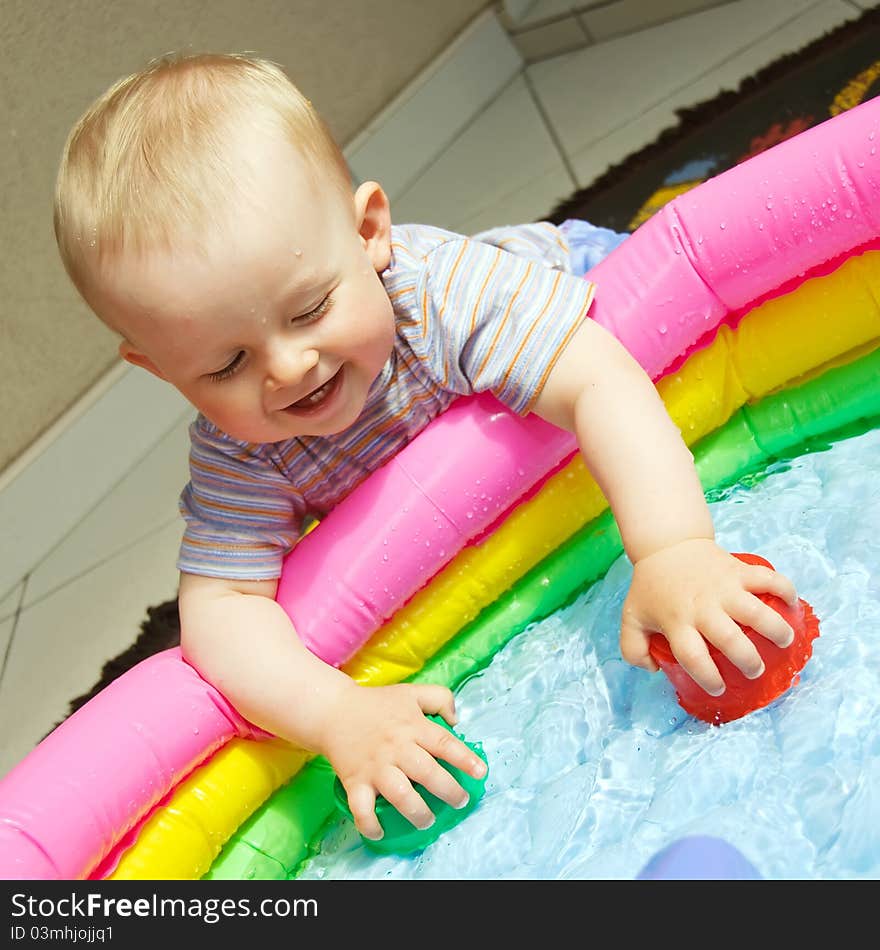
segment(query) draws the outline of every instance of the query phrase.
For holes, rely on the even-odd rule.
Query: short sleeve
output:
[[[179,507],[186,524],[177,565],[182,572],[206,576],[247,580],[273,579],[280,576],[283,559],[299,538],[303,524],[305,507],[302,499],[272,457],[271,447],[237,442],[226,437],[200,417],[190,426],[190,481],[181,494]]]
[[[535,259],[554,269],[572,272],[570,249],[565,233],[558,227],[547,221],[542,221],[512,226],[500,226],[471,235],[471,240],[498,247],[521,258]]]
[[[414,285],[415,315],[407,331],[408,341],[441,387],[462,394],[489,391],[517,413],[527,414],[543,387],[554,364],[590,309],[594,291],[594,284],[533,259],[522,258],[500,248],[466,238],[446,241],[426,255]]]

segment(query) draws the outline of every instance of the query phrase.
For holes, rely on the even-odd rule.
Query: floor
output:
[[[675,120],[675,110],[710,98],[784,53],[795,50],[877,2],[862,0],[736,0],[590,47],[530,64],[393,203],[397,220],[418,220],[469,232],[488,226],[538,218],[578,187],[586,186],[608,167],[648,143]],[[177,494],[186,480],[187,426],[191,413],[183,408],[175,424],[26,578],[0,596],[0,775],[7,773],[64,715],[70,699],[88,690],[99,677],[102,664],[133,642],[148,607],[175,596],[177,579],[173,565],[181,528],[176,509]]]

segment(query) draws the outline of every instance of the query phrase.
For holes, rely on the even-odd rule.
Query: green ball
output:
[[[481,779],[477,779],[444,761],[438,760],[439,764],[449,772],[468,793],[469,799],[466,805],[460,809],[456,809],[435,796],[421,785],[415,783],[414,788],[422,797],[435,817],[434,823],[427,829],[417,829],[382,796],[377,797],[375,810],[385,835],[380,839],[374,840],[361,836],[366,847],[377,853],[405,855],[420,851],[437,840],[439,836],[465,818],[476,806],[484,793],[488,771]],[[464,741],[467,746],[489,765],[481,743],[472,743],[465,740],[448,725],[441,716],[432,715],[427,716]],[[348,818],[352,817],[344,787],[337,776],[334,785],[335,798],[338,807]]]

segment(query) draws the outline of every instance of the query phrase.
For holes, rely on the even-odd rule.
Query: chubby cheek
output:
[[[382,284],[377,279],[378,289],[374,286],[372,294],[364,300],[365,305],[361,311],[362,317],[360,331],[360,342],[363,348],[371,353],[373,357],[383,363],[390,354],[394,339],[394,315],[392,306]]]
[[[367,264],[359,272],[359,278],[351,283],[352,297],[351,303],[357,308],[353,312],[360,312],[364,319],[364,323],[369,325],[369,331],[375,335],[381,333],[393,333],[394,316],[391,303],[380,275]]]
[[[250,429],[256,424],[262,424],[264,420],[264,411],[257,392],[244,392],[234,386],[224,386],[225,380],[217,383],[207,390],[202,390],[195,398],[189,397],[200,412],[222,429],[230,433],[243,426]]]

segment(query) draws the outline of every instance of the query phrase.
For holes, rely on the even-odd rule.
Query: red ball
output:
[[[750,680],[711,644],[706,644],[727,688],[722,695],[714,697],[705,692],[680,665],[673,655],[666,638],[661,634],[652,635],[649,646],[650,654],[675,687],[678,702],[688,713],[708,723],[718,725],[741,717],[772,702],[799,681],[799,674],[812,654],[812,642],[819,634],[818,621],[808,603],[801,599],[793,608],[775,595],[763,594],[756,596],[779,612],[794,630],[794,639],[787,648],[780,648],[751,628],[744,627],[743,631],[754,643],[765,664],[765,671],[758,679]],[[773,567],[765,558],[749,554],[733,554],[745,563]]]

